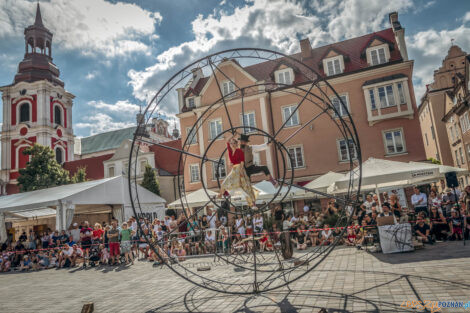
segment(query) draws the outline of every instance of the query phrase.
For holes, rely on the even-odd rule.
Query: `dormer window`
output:
[[[279,70],[275,72],[275,77],[276,83],[281,84],[289,85],[292,84],[293,80],[293,71],[291,68],[287,68],[285,69]]]
[[[329,58],[323,60],[323,65],[325,73],[329,76],[340,74],[344,72],[344,60],[342,55],[341,55]]]
[[[190,109],[195,108],[195,98],[193,97],[189,98],[187,100],[187,108]]]
[[[222,83],[222,88],[223,96],[233,96],[235,95],[234,90],[235,90],[235,86],[233,82],[231,81],[227,81]]]
[[[389,48],[387,44],[382,44],[382,45],[370,47],[366,50],[368,64],[371,66],[387,63],[390,59],[390,55]]]

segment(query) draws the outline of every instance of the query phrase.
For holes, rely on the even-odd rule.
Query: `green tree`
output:
[[[20,191],[23,192],[37,190],[61,185],[68,184],[70,181],[69,172],[66,170],[56,161],[54,152],[51,148],[37,144],[34,145],[23,150],[23,154],[30,156],[30,160],[24,169],[19,170],[18,184],[20,185]]]
[[[87,180],[86,175],[87,177],[86,168],[87,167],[79,167],[77,171],[71,178],[71,182],[73,183],[77,183],[86,182]]]
[[[145,170],[142,182],[141,181],[141,186],[154,193],[159,196],[160,196],[159,182],[158,182],[157,178],[156,173],[152,167],[148,164],[145,166]]]

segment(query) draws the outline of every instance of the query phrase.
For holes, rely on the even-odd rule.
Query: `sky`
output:
[[[425,90],[425,85],[431,82],[433,71],[439,67],[451,44],[451,39],[465,51],[470,53],[470,1],[464,0],[343,0],[237,0],[136,0],[132,1],[102,0],[40,0],[44,25],[53,32],[53,62],[59,67],[66,90],[74,94],[73,121],[75,135],[81,137],[134,125],[139,106],[144,106],[169,77],[192,61],[211,53],[235,47],[259,47],[277,50],[288,54],[300,52],[299,39],[309,38],[312,46],[316,47],[389,28],[388,14],[396,10],[405,32],[409,58],[415,60],[413,82],[418,103]],[[24,28],[34,22],[36,1],[22,0],[0,0],[0,86],[11,84],[24,52]],[[179,104],[167,102],[158,112],[170,120],[171,125]]]

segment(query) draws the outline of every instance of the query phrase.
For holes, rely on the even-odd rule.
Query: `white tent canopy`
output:
[[[402,162],[370,158],[362,163],[362,173],[361,190],[370,190],[387,187],[412,185],[417,183],[430,182],[444,177],[446,172],[454,171],[458,173],[468,172],[462,169],[448,166],[438,165],[430,163],[414,162]],[[350,177],[354,178],[354,183],[357,187],[358,177],[358,171],[355,169],[335,182],[328,188],[328,192],[333,193],[342,193],[346,192],[350,181]]]
[[[330,171],[329,172],[322,175],[310,182],[304,186],[306,188],[315,190],[326,193],[329,186],[344,177],[345,177],[345,174],[338,173]]]
[[[105,205],[118,206],[113,212],[119,222],[133,215],[129,193],[128,180],[122,176],[115,177],[61,186],[21,193],[0,197],[0,213],[3,217],[10,216],[17,218],[22,217],[24,218],[46,216],[47,215],[56,214],[56,228],[60,230],[68,228],[73,217],[76,205]],[[166,201],[162,198],[156,195],[139,185],[132,185],[134,193],[138,193],[138,198],[140,203],[140,207],[143,213],[149,210],[155,211],[156,210],[164,211]],[[0,228],[5,228],[4,224],[0,223]]]
[[[184,204],[184,205],[189,207],[190,208],[196,207],[200,207],[204,205],[210,201],[210,200],[206,192],[203,188],[200,189],[194,192],[188,194],[179,199],[176,200],[168,205],[169,208],[174,208],[172,209],[178,208],[182,209],[181,202],[182,200]],[[207,188],[207,192],[211,198],[217,196],[217,193],[208,189]]]

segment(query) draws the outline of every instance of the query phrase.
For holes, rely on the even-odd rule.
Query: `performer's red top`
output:
[[[227,141],[227,145],[229,156],[229,158],[232,164],[235,165],[239,164],[242,162],[244,162],[244,155],[243,151],[239,148],[237,148],[234,152],[232,149],[229,143]]]

